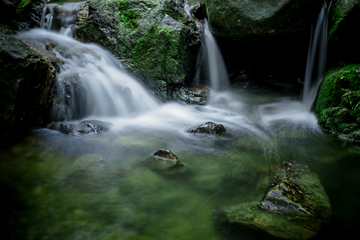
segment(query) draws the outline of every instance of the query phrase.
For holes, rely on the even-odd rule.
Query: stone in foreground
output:
[[[211,134],[218,135],[222,133],[226,132],[226,130],[224,126],[220,124],[216,124],[212,122],[208,122],[206,123],[201,125],[196,128],[188,130],[189,133],[194,133]]]
[[[225,209],[225,214],[230,222],[234,222],[259,230],[261,230],[276,237],[286,239],[308,239],[316,235],[322,227],[330,222],[332,214],[330,203],[317,175],[310,172],[306,166],[289,162],[276,170],[268,191],[261,202],[254,202],[242,204]]]

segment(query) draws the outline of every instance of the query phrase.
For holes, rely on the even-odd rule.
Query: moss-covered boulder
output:
[[[330,203],[317,175],[309,171],[307,166],[291,162],[287,162],[286,164],[275,169],[273,179],[265,196],[261,202],[254,202],[242,204],[224,209],[228,221],[237,223],[259,230],[261,230],[278,238],[289,239],[308,239],[316,235],[322,227],[330,222],[332,215]]]
[[[196,57],[201,44],[194,20],[187,16],[180,1],[170,0],[116,0],[112,1],[94,0],[89,0],[89,16],[85,19],[79,20],[78,27],[74,33],[76,39],[85,42],[95,42],[105,47],[122,60],[125,65],[134,73],[142,79],[150,86],[161,90],[166,95],[170,88],[180,85],[190,84],[194,74]],[[161,85],[167,85],[162,89]]]
[[[11,132],[12,137],[18,133],[33,127],[45,126],[49,120],[49,114],[51,106],[51,90],[54,80],[62,62],[49,52],[24,43],[18,39],[0,32],[0,125],[0,137],[5,137]]]
[[[317,97],[314,104],[314,111],[317,115],[319,124],[326,129],[339,134],[350,139],[360,140],[360,64],[353,64],[342,68],[334,70],[330,70],[325,76],[319,89]]]
[[[323,2],[322,0],[248,0],[244,1],[234,0],[207,0],[207,12],[210,24],[215,29],[217,34],[220,36],[237,40],[248,40],[266,36],[278,36],[296,34],[301,34],[305,31],[308,32],[310,23],[318,14]]]

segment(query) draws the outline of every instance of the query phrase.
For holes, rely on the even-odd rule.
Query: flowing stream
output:
[[[18,144],[0,153],[0,183],[2,187],[1,202],[5,203],[2,215],[9,220],[5,227],[12,236],[6,239],[160,239],[271,239],[262,233],[249,229],[222,223],[218,214],[224,207],[261,200],[265,194],[259,187],[259,183],[270,176],[271,169],[289,160],[307,164],[313,172],[317,173],[330,199],[337,222],[328,230],[329,236],[343,238],[352,237],[360,211],[358,205],[360,182],[360,163],[358,159],[360,148],[358,144],[339,139],[323,132],[317,123],[316,116],[295,96],[279,97],[276,93],[260,94],[241,90],[213,91],[209,104],[205,106],[182,105],[175,103],[159,104],[136,79],[124,70],[119,61],[111,54],[95,44],[80,43],[69,36],[44,29],[35,29],[18,35],[20,38],[51,51],[65,62],[57,79],[60,106],[59,112],[64,114],[64,120],[77,122],[86,119],[94,119],[113,123],[109,132],[100,134],[91,134],[76,137],[48,129],[39,129]],[[177,155],[185,166],[174,171],[155,170],[143,164],[145,159],[161,148],[167,148]],[[187,130],[208,121],[223,124],[228,131],[220,136],[187,133]],[[79,84],[84,95],[68,97],[67,88],[77,89],[75,82]],[[209,49],[215,61],[210,63],[219,67],[221,59],[213,49]],[[216,81],[223,81],[227,79],[214,71]],[[215,90],[221,89],[221,83],[217,82],[213,86]]]

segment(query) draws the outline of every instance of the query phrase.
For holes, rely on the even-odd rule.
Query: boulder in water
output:
[[[85,134],[98,134],[106,132],[110,130],[111,123],[107,122],[103,122],[96,120],[85,120],[87,121],[83,121],[78,124],[64,123],[53,123],[48,127],[51,129],[58,130],[66,134],[71,134],[74,136],[81,136]]]
[[[178,161],[178,157],[169,150],[167,149],[161,149],[156,152],[155,152],[153,156],[157,158],[161,158],[162,159],[172,161]]]
[[[216,124],[212,122],[208,122],[206,123],[201,125],[193,129],[188,130],[189,133],[194,133],[211,134],[218,135],[222,133],[226,132],[226,130],[224,126],[220,124]]]
[[[317,175],[310,172],[307,166],[291,162],[287,162],[286,164],[278,168],[274,173],[273,179],[266,194],[261,202],[253,202],[230,207],[225,209],[225,214],[230,222],[234,222],[259,230],[261,230],[276,237],[286,239],[308,239],[316,235],[320,229],[331,221],[332,213],[330,203]]]
[[[184,164],[180,162],[180,161],[176,155],[172,153],[169,149],[160,149],[153,154],[153,156],[145,158],[145,159],[141,161],[141,164],[155,171],[157,171],[163,174],[168,175],[172,175],[186,172],[186,168],[178,168],[184,166]]]

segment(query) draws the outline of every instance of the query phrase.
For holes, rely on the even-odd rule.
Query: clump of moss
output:
[[[319,124],[324,128],[343,135],[350,138],[360,140],[360,135],[355,137],[354,132],[359,132],[360,116],[360,64],[351,64],[339,69],[332,70],[325,76],[318,93],[314,106],[314,110],[318,117]]]
[[[170,79],[174,79],[176,73],[178,69],[182,67],[179,60],[182,49],[180,45],[179,41],[176,41],[178,32],[173,32],[166,28],[160,28],[155,24],[147,31],[149,32],[144,33],[142,38],[139,38],[136,46],[134,50],[130,53],[129,57],[133,65],[140,71],[153,73],[152,74],[151,78],[164,80],[167,81]]]
[[[117,10],[119,11],[121,19],[125,26],[125,28],[130,29],[130,33],[131,32],[138,28],[139,26],[138,20],[140,19],[138,12],[132,9],[128,0],[117,0]]]

